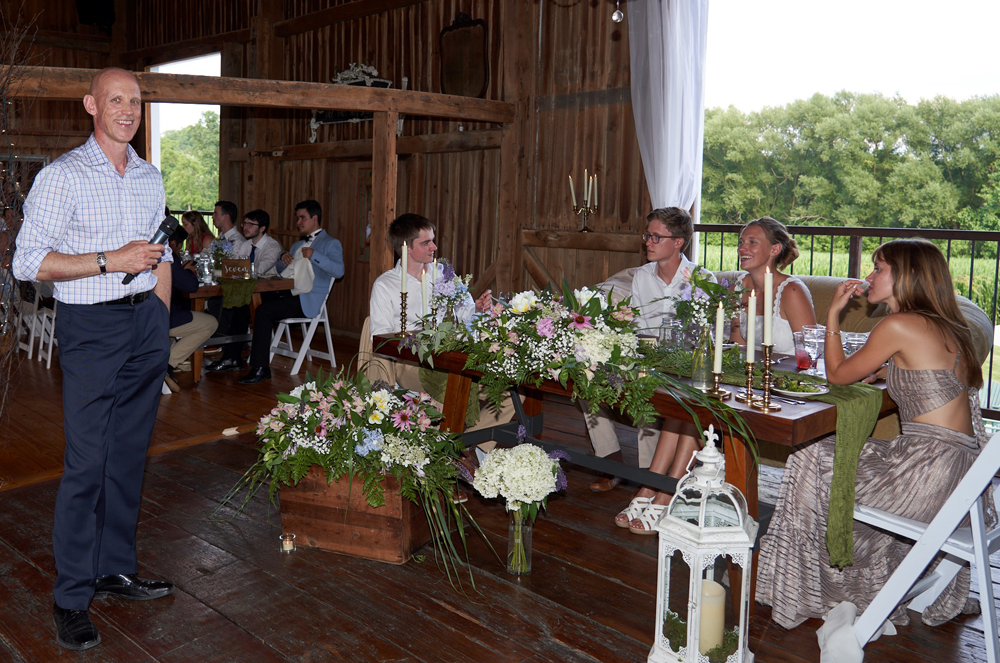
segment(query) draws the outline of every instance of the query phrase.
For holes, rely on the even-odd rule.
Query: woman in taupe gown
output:
[[[984,379],[974,351],[970,328],[958,308],[947,264],[938,247],[923,239],[903,239],[885,244],[874,252],[874,271],[863,281],[847,281],[838,288],[828,312],[825,359],[828,379],[833,384],[850,384],[884,369],[889,393],[898,406],[903,433],[891,441],[870,438],[861,451],[855,485],[857,502],[928,523],[964,476],[988,438],[983,427],[978,392]],[[853,564],[840,569],[831,565],[825,539],[835,441],[831,436],[796,451],[789,460],[768,534],[762,539],[756,600],[771,607],[774,621],[789,629],[809,618],[821,617],[844,600],[865,609],[912,546],[881,531],[854,521]],[[851,298],[862,293],[866,284],[870,303],[885,302],[891,313],[874,328],[866,344],[849,358],[844,358],[839,329],[839,314]],[[941,624],[965,610],[969,595],[969,571],[965,568],[923,615],[925,624]],[[909,622],[904,605],[892,614],[891,621],[899,625]],[[991,505],[987,519],[994,523],[997,517]]]

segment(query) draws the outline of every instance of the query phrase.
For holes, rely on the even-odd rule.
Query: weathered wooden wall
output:
[[[522,261],[519,229],[576,231],[582,223],[570,206],[567,175],[573,173],[581,201],[584,168],[599,175],[601,210],[587,221],[591,230],[615,233],[641,233],[649,201],[635,137],[629,94],[627,24],[611,22],[612,2],[558,3],[533,0],[427,0],[408,3],[389,0],[150,0],[139,3],[115,0],[120,18],[110,36],[77,24],[73,3],[46,13],[47,28],[99,43],[98,49],[53,49],[37,55],[39,64],[98,67],[113,62],[135,69],[213,51],[223,53],[223,75],[326,82],[354,61],[373,65],[398,88],[405,75],[410,89],[440,92],[439,33],[462,12],[488,23],[490,79],[486,98],[518,103],[518,122],[501,129],[499,125],[404,116],[400,144],[413,152],[399,156],[396,212],[415,211],[437,221],[441,256],[452,259],[460,270],[478,275],[500,268],[489,284],[509,289],[534,285]],[[222,108],[220,197],[237,203],[241,211],[263,206],[272,216],[272,233],[288,246],[294,239],[293,206],[299,199],[314,198],[324,206],[326,228],[344,243],[347,276],[332,292],[335,325],[347,333],[358,331],[367,312],[369,265],[360,259],[364,238],[360,204],[364,171],[372,167],[364,141],[372,139],[372,122],[320,126],[316,144],[310,144],[309,109],[270,110]],[[564,277],[574,286],[596,283],[617,270],[641,262],[637,253],[534,247],[534,255],[557,281]],[[47,102],[53,108],[38,116],[38,132],[66,127],[85,137],[90,123],[78,104]],[[288,20],[347,5],[389,10],[348,21],[289,28]],[[450,145],[432,147],[419,136],[445,135]],[[333,144],[361,146],[346,155],[329,151]],[[29,0],[28,14],[52,3]],[[508,146],[501,151],[499,135],[507,136]]]

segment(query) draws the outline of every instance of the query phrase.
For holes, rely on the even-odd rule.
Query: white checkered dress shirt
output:
[[[85,144],[59,157],[36,176],[24,205],[24,223],[17,239],[17,248],[13,261],[14,274],[17,279],[34,281],[43,260],[51,251],[73,255],[115,250],[134,240],[150,240],[164,218],[165,196],[161,175],[156,168],[138,156],[130,145],[127,149],[128,160],[124,177],[119,175],[92,135]],[[157,278],[149,269],[140,274],[127,286],[121,285],[124,273],[109,273],[55,283],[55,298],[64,304],[90,304],[113,300],[150,290],[155,286]],[[161,260],[171,261],[171,255],[168,247]]]

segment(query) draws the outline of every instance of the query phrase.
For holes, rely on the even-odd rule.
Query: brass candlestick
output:
[[[573,210],[576,215],[582,215],[583,226],[579,232],[591,232],[587,224],[587,216],[591,214],[595,214],[599,208],[595,202],[593,205],[589,204],[585,204],[584,206],[573,206]]]
[[[781,411],[781,405],[771,402],[771,391],[773,378],[773,374],[771,369],[772,363],[772,358],[773,344],[762,345],[764,359],[763,382],[763,394],[760,401],[750,405],[763,412],[772,412]]]
[[[721,382],[722,372],[713,372],[713,383],[711,389],[706,392],[707,396],[713,399],[722,401],[727,400],[732,396],[731,392],[721,387]]]
[[[752,362],[746,362],[745,367],[747,379],[746,386],[744,394],[739,394],[734,398],[739,402],[750,404],[760,399],[753,392],[753,373],[755,364]]]
[[[401,328],[400,333],[405,335],[407,331],[407,292],[401,292]]]

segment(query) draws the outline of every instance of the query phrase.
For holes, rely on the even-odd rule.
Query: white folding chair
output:
[[[49,309],[44,307],[39,308],[37,316],[40,326],[39,335],[40,339],[38,357],[38,362],[45,358],[47,370],[51,368],[52,349],[57,343],[55,332],[55,322],[57,313],[58,301],[53,302],[53,308]]]
[[[302,364],[307,358],[311,359],[316,358],[329,361],[332,368],[336,368],[336,363],[329,324],[326,301],[329,297],[334,282],[332,278],[327,295],[316,317],[312,318],[288,318],[281,320],[273,337],[270,349],[270,361],[277,354],[296,359],[290,375],[297,375]],[[317,328],[321,323],[324,327],[327,351],[323,352],[311,349],[310,345]],[[300,324],[303,339],[300,348],[296,351],[291,338],[290,327],[294,324]]]
[[[856,506],[854,514],[855,519],[916,542],[914,546],[855,624],[854,633],[863,648],[898,605],[910,601],[909,608],[922,611],[936,599],[966,563],[974,564],[979,591],[988,663],[1000,662],[1000,646],[989,555],[1000,548],[1000,527],[987,532],[985,520],[986,496],[992,492],[991,481],[1000,469],[1000,433],[996,433],[935,517],[927,524],[866,506]],[[945,552],[945,558],[930,575],[920,578],[939,552]],[[971,527],[958,527],[967,514],[971,517]]]
[[[19,302],[20,312],[20,324],[18,349],[27,352],[28,359],[32,359],[35,339],[40,329],[40,323],[38,319],[38,310],[41,297],[36,290],[33,302],[29,302],[22,300]],[[27,340],[20,340],[21,335],[25,336]]]

